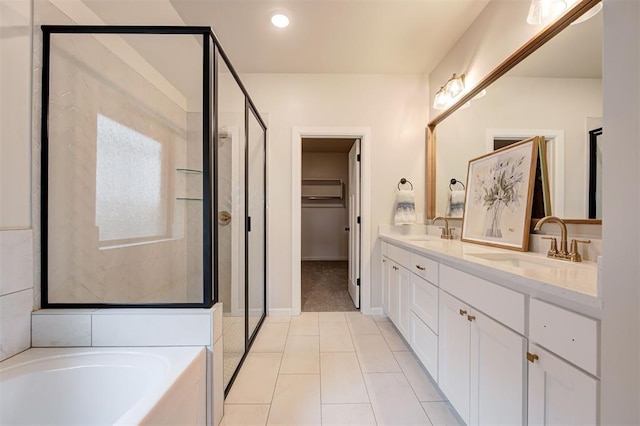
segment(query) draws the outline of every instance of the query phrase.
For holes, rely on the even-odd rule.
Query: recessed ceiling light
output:
[[[282,13],[274,13],[271,17],[271,23],[275,26],[279,28],[286,28],[289,24],[289,17]]]

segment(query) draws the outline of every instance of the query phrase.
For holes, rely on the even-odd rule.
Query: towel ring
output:
[[[450,191],[453,191],[452,186],[458,183],[461,185],[464,190],[466,190],[465,185],[460,181],[454,178],[453,177],[450,181],[449,187]]]
[[[399,191],[401,189],[400,186],[400,185],[409,184],[411,188],[412,191],[413,189],[413,187],[412,183],[405,178],[401,178],[397,186]]]

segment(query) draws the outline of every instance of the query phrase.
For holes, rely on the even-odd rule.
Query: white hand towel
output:
[[[447,216],[455,218],[461,218],[463,217],[465,198],[465,190],[452,190],[449,194]]]
[[[397,191],[396,196],[395,214],[394,223],[397,225],[408,224],[412,224],[416,223],[415,203],[414,198],[413,190],[404,190],[402,189]]]

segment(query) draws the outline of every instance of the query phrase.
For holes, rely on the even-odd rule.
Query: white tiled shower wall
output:
[[[30,347],[31,313],[33,306],[33,249],[32,230],[8,230],[0,231],[0,361],[10,357]]]

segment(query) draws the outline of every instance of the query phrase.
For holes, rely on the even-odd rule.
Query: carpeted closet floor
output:
[[[348,262],[344,261],[303,261],[301,269],[302,286],[301,284],[302,312],[308,312],[357,311],[348,292]]]

